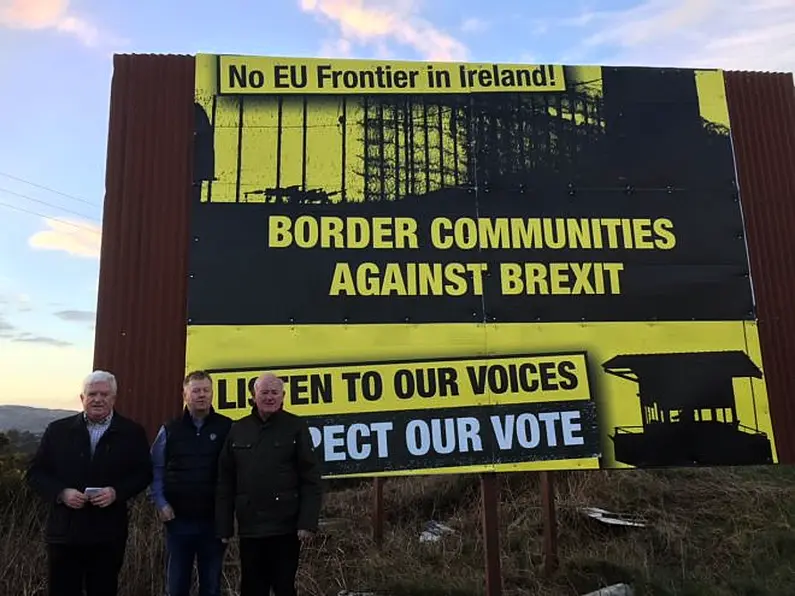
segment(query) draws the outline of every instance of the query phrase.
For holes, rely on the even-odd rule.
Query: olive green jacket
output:
[[[237,519],[238,535],[242,537],[262,537],[289,534],[302,530],[317,531],[322,499],[321,472],[307,425],[301,418],[281,409],[263,421],[254,407],[251,414],[233,423],[219,458],[219,471],[216,498],[216,528],[219,538],[228,538],[234,535],[234,519]]]

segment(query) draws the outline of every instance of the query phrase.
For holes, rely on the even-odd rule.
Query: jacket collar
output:
[[[194,425],[194,419],[186,405],[183,409],[183,413],[182,418],[185,423]],[[211,420],[216,414],[214,409],[211,405],[207,416],[205,416],[204,421],[205,424]]]
[[[271,414],[264,420],[257,409],[256,404],[252,404],[250,414],[255,420],[261,424],[267,423],[271,421],[284,411],[283,405],[277,410]]]
[[[72,416],[71,427],[75,430],[87,430],[88,426],[87,419],[84,411]],[[113,409],[111,416],[108,431],[113,431],[117,428],[123,417]]]

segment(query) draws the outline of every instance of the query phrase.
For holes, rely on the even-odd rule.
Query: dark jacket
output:
[[[261,537],[292,534],[299,529],[317,531],[322,499],[321,473],[307,425],[300,417],[283,410],[278,411],[263,421],[254,408],[251,414],[233,423],[219,459],[219,472],[216,511],[216,524],[219,537],[228,538],[234,534],[234,517],[238,523],[238,534],[242,537]]]
[[[173,509],[177,517],[188,519],[202,519],[213,520],[214,516],[218,463],[218,458],[230,429],[232,423],[231,419],[212,410],[206,417],[198,430],[189,412],[186,408],[183,415],[165,425],[166,439],[165,445],[164,496]]]
[[[128,528],[127,502],[146,489],[153,477],[147,439],[143,426],[115,412],[109,427],[100,439],[92,458],[89,435],[83,413],[51,422],[46,430],[26,475],[28,485],[51,506],[45,533],[47,542],[64,544],[95,543],[126,540]],[[80,509],[74,510],[56,500],[62,489],[70,488],[82,491],[88,487],[101,487],[112,486],[116,493],[116,501],[103,509],[87,503]]]

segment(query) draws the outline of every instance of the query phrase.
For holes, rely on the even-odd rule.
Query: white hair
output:
[[[117,382],[115,376],[109,372],[100,370],[96,370],[89,374],[83,381],[83,389],[82,393],[85,395],[89,386],[95,383],[107,382],[110,386],[112,395],[116,395],[117,391]]]

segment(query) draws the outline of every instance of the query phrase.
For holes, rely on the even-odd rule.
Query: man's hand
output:
[[[167,522],[173,520],[175,516],[174,512],[171,506],[167,504],[163,508],[158,511],[161,522]]]
[[[304,544],[309,542],[314,538],[314,533],[310,531],[302,529],[299,529],[297,533],[299,540]]]
[[[75,489],[64,489],[59,496],[60,501],[68,507],[74,509],[81,509],[88,501],[88,497],[83,493]]]
[[[102,508],[109,506],[116,500],[116,491],[111,487],[104,487],[97,493],[90,497],[90,502],[95,506]]]

